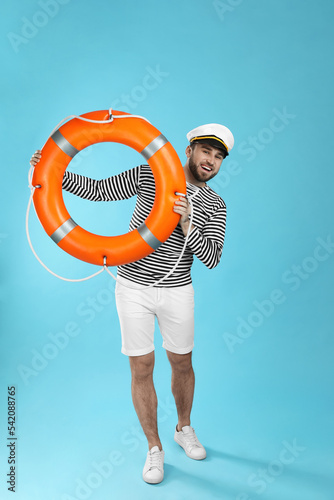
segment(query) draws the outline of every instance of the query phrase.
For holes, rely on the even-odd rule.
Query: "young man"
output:
[[[172,370],[172,390],[175,400],[178,418],[174,439],[191,459],[200,460],[206,458],[206,452],[189,423],[194,393],[194,374],[191,357],[194,344],[194,293],[190,272],[194,254],[209,268],[215,267],[220,261],[224,241],[226,217],[226,207],[224,202],[206,183],[219,172],[222,162],[234,145],[234,138],[229,129],[219,124],[206,124],[194,129],[187,134],[189,142],[185,152],[187,158],[184,168],[187,185],[187,198],[182,196],[175,202],[174,211],[180,215],[179,224],[167,241],[150,255],[136,262],[117,267],[116,304],[120,322],[122,338],[122,352],[129,356],[132,379],[132,398],[135,409],[148,442],[149,449],[143,471],[143,479],[149,483],[160,483],[164,478],[164,453],[157,429],[157,398],[153,382],[154,354],[154,322],[157,317],[163,341]],[[95,201],[110,201],[124,199],[137,195],[137,201],[130,225],[130,231],[143,223],[150,212],[155,197],[155,187],[153,175],[148,165],[142,165],[120,174],[98,181],[65,171],[62,188],[81,197]],[[190,229],[190,234],[183,257],[174,272],[156,286],[147,287],[164,277],[176,262],[183,247],[185,237]],[[188,197],[193,198],[193,223],[189,229],[190,206]],[[39,161],[41,154],[38,150],[30,161],[34,165]]]

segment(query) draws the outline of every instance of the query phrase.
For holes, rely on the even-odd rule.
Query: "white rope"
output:
[[[31,194],[29,200],[26,215],[26,232],[29,245],[35,257],[42,266],[51,274],[61,280],[71,282],[79,282],[88,280],[96,276],[104,271],[104,267],[97,272],[87,277],[82,278],[78,279],[73,279],[65,278],[55,273],[46,266],[39,257],[36,252],[32,244],[29,232],[29,214],[32,202],[34,192],[36,188],[33,187],[31,190]]]
[[[35,257],[42,266],[51,274],[59,279],[69,282],[79,282],[88,280],[98,275],[106,270],[111,277],[117,282],[129,288],[138,289],[138,287],[129,285],[125,285],[124,282],[120,282],[114,274],[110,271],[105,263],[102,268],[97,272],[89,276],[79,279],[75,279],[65,278],[55,273],[47,267],[37,254],[34,248],[30,237],[29,226],[29,215],[34,193],[36,187],[32,187],[27,209],[26,214],[26,233],[29,245]],[[169,277],[175,270],[179,264],[184,254],[188,241],[190,235],[193,217],[193,209],[190,196],[188,199],[191,209],[189,224],[189,228],[186,236],[182,250],[176,262],[170,271],[162,278],[152,284],[145,286],[148,288],[156,286]],[[192,199],[197,193],[196,191],[191,197]]]
[[[191,201],[191,199],[197,195],[198,191],[197,191],[190,197],[188,197],[188,200],[191,210],[189,222],[189,227],[185,239],[183,247],[178,258],[176,262],[169,272],[163,277],[153,283],[149,285],[142,285],[148,288],[156,286],[169,277],[175,270],[179,264],[184,254],[189,238],[191,230],[193,218],[193,207]],[[123,282],[118,280],[117,277],[110,272],[107,266],[105,266],[105,270],[110,274],[116,282],[128,288],[134,289],[138,289],[138,286],[132,286]],[[177,193],[181,195],[183,193]]]
[[[62,125],[69,120],[75,118],[80,120],[89,122],[94,123],[99,123],[103,124],[110,123],[115,119],[124,118],[137,118],[142,119],[150,123],[146,118],[139,115],[112,115],[112,108],[109,108],[108,112],[110,117],[109,119],[105,120],[97,120],[86,118],[82,116],[78,115],[70,115],[65,118],[59,122],[57,126],[53,129],[47,140],[53,135],[55,131],[57,131],[60,127]]]
[[[42,266],[51,274],[61,280],[71,282],[79,282],[91,279],[106,270],[111,277],[117,282],[129,288],[137,289],[138,287],[127,285],[119,281],[115,275],[108,269],[106,262],[104,262],[102,269],[95,273],[84,278],[74,279],[65,278],[55,273],[44,264],[37,254],[32,244],[29,231],[29,215],[35,189],[37,189],[41,186],[33,186],[32,183],[33,172],[35,167],[32,164],[28,173],[28,178],[29,188],[31,192],[26,213],[26,233],[29,245],[35,257]],[[139,118],[151,123],[145,118],[138,115],[112,115],[112,110],[110,107],[109,112],[110,119],[101,121],[89,119],[78,115],[70,115],[61,121],[52,131],[47,140],[52,136],[55,131],[59,129],[61,125],[70,119],[75,118],[85,121],[97,123],[111,123],[116,118]],[[171,275],[179,264],[184,254],[190,234],[193,220],[193,209],[191,199],[199,192],[197,191],[188,198],[191,210],[188,230],[181,253],[172,269],[162,278],[152,284],[145,286],[148,288],[156,286]],[[176,193],[174,194],[186,196],[184,193]]]

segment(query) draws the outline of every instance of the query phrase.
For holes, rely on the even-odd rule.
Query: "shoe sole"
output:
[[[195,460],[202,460],[206,458],[206,453],[205,451],[205,456],[201,457],[194,457],[190,455],[179,441],[178,441],[176,436],[174,436],[174,439],[177,444],[183,449],[188,457]]]
[[[162,482],[164,478],[164,476],[161,480],[157,481],[149,481],[144,479],[144,476],[143,478],[144,482],[146,482],[148,484],[158,484]]]

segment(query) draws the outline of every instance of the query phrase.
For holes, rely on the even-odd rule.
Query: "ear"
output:
[[[185,151],[185,153],[188,159],[189,157],[190,159],[191,153],[192,155],[192,150],[190,146],[191,145],[188,145]]]

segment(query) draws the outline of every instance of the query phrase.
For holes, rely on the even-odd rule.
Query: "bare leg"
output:
[[[132,382],[131,387],[133,404],[145,435],[148,441],[149,450],[154,446],[158,446],[161,451],[162,449],[162,445],[158,434],[157,421],[157,398],[153,382],[154,355],[154,351],[146,355],[140,356],[133,356],[129,357],[130,365],[132,376]]]
[[[195,378],[191,358],[192,354],[191,352],[183,355],[178,354],[167,351],[167,355],[171,365],[172,371],[172,390],[177,408],[178,420],[177,430],[181,432],[182,426],[190,426],[190,415],[193,401]]]

